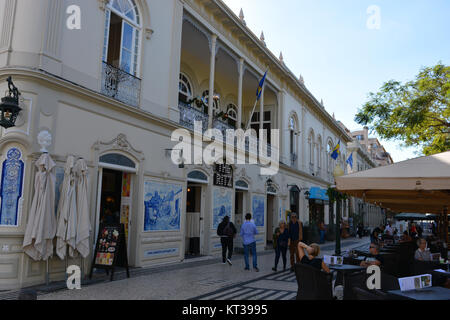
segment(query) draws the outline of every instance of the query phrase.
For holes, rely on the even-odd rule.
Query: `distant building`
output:
[[[389,165],[395,163],[389,153],[385,150],[384,146],[380,144],[379,140],[376,138],[369,138],[368,132],[368,128],[365,126],[363,130],[355,131],[351,132],[351,135],[355,141],[356,140],[362,145],[366,147],[372,158],[376,162],[377,166],[384,166]]]

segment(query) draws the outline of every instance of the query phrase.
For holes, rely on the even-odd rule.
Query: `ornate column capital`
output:
[[[99,6],[100,9],[104,11],[105,10],[107,5],[109,4],[110,0],[98,0]]]

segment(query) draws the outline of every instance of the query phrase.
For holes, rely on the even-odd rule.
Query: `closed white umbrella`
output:
[[[85,159],[81,159],[76,162],[75,169],[77,176],[77,193],[77,202],[78,216],[77,227],[76,248],[83,258],[85,258],[89,255],[90,249],[89,239],[91,230],[90,218],[89,214],[88,195],[88,168]]]
[[[76,244],[77,218],[76,191],[74,165],[75,167],[75,159],[73,156],[69,156],[66,162],[64,176],[61,193],[61,197],[58,206],[58,225],[56,234],[57,238],[56,252],[60,259],[64,261],[67,251],[67,246],[69,246],[69,255],[73,258],[75,254]]]
[[[33,199],[31,208],[29,212],[29,218],[24,237],[23,248],[25,253],[36,261],[46,260],[53,255],[53,242],[56,232],[56,221],[54,204],[55,200],[55,176],[54,171],[55,163],[47,153],[43,153],[35,164],[38,168],[35,178],[35,193]]]

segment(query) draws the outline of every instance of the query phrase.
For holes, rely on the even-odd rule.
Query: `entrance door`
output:
[[[186,231],[185,252],[186,258],[198,256],[202,255],[202,223],[203,219],[202,212],[202,187],[194,184],[189,183],[187,191],[186,212]]]
[[[101,223],[112,224],[124,224],[125,230],[125,238],[127,242],[127,252],[129,256],[130,249],[129,227],[131,222],[132,188],[132,174],[104,168],[100,168],[99,177],[98,202],[96,228],[96,236],[98,235],[99,227]]]
[[[273,195],[267,195],[267,225],[266,240],[267,238],[266,244],[268,245],[272,245],[273,243],[273,234],[276,227],[277,227],[276,222],[275,198]]]

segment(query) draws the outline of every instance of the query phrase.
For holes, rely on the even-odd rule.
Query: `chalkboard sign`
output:
[[[231,165],[221,164],[216,164],[214,172],[214,185],[217,186],[225,187],[229,188],[233,188],[233,169]]]
[[[114,270],[115,267],[122,267],[126,268],[128,278],[129,278],[129,274],[126,243],[125,238],[125,229],[123,224],[102,224],[99,229],[99,233],[97,239],[92,266],[91,265],[90,279],[92,278],[93,268],[101,269],[105,269],[109,275],[109,270],[111,270],[111,281],[113,280]]]

